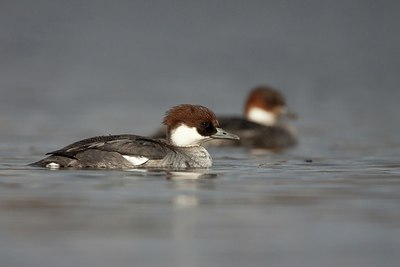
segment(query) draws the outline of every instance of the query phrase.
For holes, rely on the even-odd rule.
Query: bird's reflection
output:
[[[176,180],[184,180],[203,179],[212,179],[217,177],[217,173],[212,173],[207,170],[192,170],[188,171],[169,171],[165,174],[167,179]]]
[[[172,200],[174,206],[178,208],[186,208],[198,206],[200,202],[200,199],[195,195],[183,194],[179,194],[175,196],[174,196]]]
[[[217,178],[218,174],[207,169],[180,170],[174,170],[152,169],[153,170],[145,169],[129,169],[130,175],[128,176],[136,176],[140,177],[147,176],[145,177],[154,176],[158,177],[163,176],[168,180],[185,180],[206,179],[210,179]]]

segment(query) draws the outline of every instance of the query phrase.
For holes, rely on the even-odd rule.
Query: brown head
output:
[[[294,118],[295,114],[288,111],[285,99],[283,95],[276,89],[272,87],[268,86],[258,86],[253,88],[250,93],[245,105],[245,116],[248,120],[265,125],[273,125],[278,122],[278,117],[285,116],[290,118]]]
[[[171,144],[178,146],[196,146],[206,141],[214,138],[227,139],[238,139],[238,137],[232,134],[226,132],[221,129],[214,113],[209,109],[200,105],[183,104],[173,107],[168,111],[167,111],[162,124],[166,125],[167,139]]]
[[[282,94],[276,89],[272,87],[268,86],[259,86],[252,89],[246,102],[245,109],[246,114],[251,107],[256,107],[273,112],[275,109],[286,106],[286,102]]]

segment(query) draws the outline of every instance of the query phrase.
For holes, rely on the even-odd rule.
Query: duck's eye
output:
[[[206,122],[202,122],[201,124],[204,128],[208,128],[210,125],[210,123],[205,121]]]
[[[213,123],[214,122],[208,121],[203,121],[198,124],[197,129],[198,133],[203,136],[209,136],[216,133],[217,131]]]

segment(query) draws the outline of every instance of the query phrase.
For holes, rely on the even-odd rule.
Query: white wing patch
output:
[[[145,157],[141,156],[134,156],[122,155],[124,158],[135,166],[141,165],[148,161],[149,159]]]
[[[46,164],[46,166],[44,167],[51,169],[58,169],[60,168],[60,164],[53,162]]]

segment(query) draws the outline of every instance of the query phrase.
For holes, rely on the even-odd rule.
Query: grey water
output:
[[[400,35],[398,30],[400,5],[397,1],[167,1],[2,1],[0,12],[0,266],[398,266],[400,259],[400,112],[399,103]],[[129,133],[147,135],[158,127],[166,109],[180,103],[195,103],[208,106],[218,114],[241,114],[243,103],[249,89],[260,84],[271,84],[283,92],[290,107],[300,115],[295,123],[300,139],[298,147],[278,154],[259,153],[238,148],[209,149],[215,163],[211,169],[183,172],[144,171],[48,170],[26,166],[51,151],[83,138],[96,135]]]

